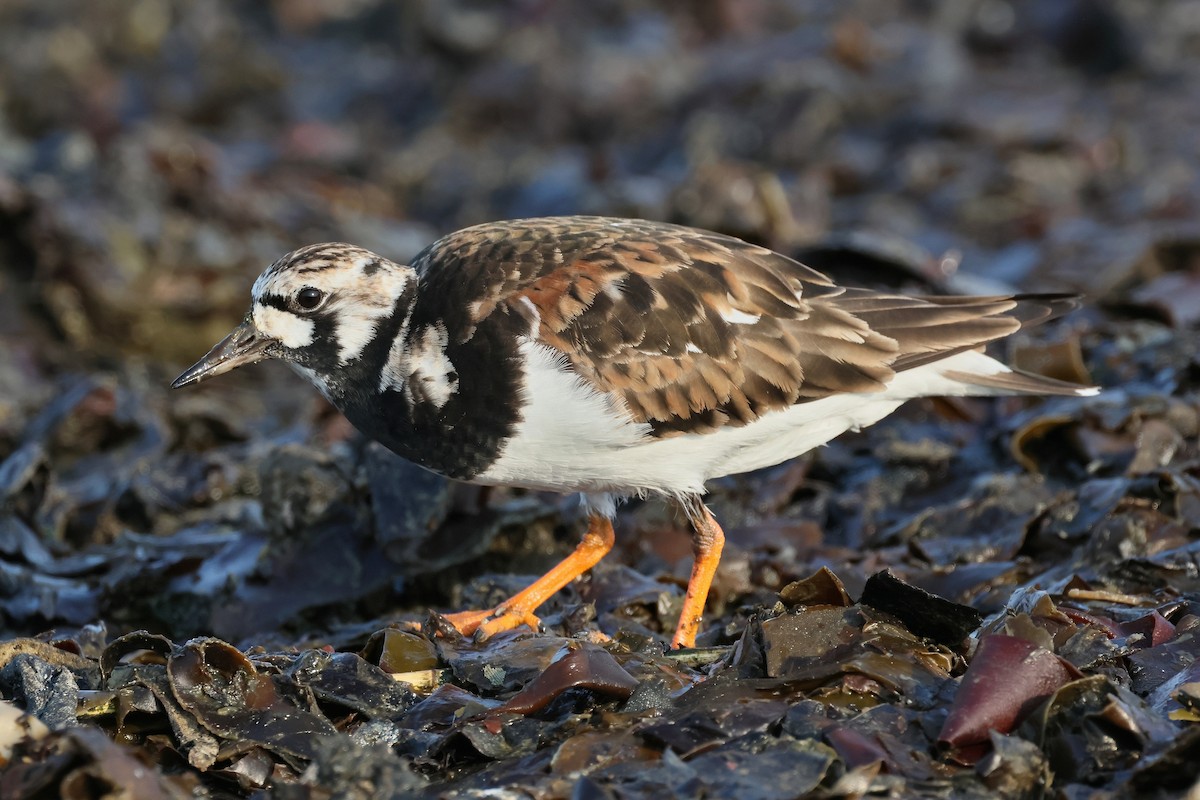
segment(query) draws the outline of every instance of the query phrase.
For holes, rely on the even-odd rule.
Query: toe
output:
[[[510,630],[525,625],[536,631],[540,628],[540,619],[533,613],[516,609],[508,609],[503,606],[499,606],[493,609],[458,612],[440,615],[461,634],[467,636],[475,635],[478,639],[485,639],[498,633]]]
[[[484,609],[450,613],[441,616],[462,634],[468,636],[474,634],[484,622],[488,620],[494,613],[493,609]]]
[[[487,638],[501,632],[511,630],[524,624],[535,631],[539,630],[541,623],[539,618],[532,613],[498,608],[495,614],[477,627],[476,636],[482,638]]]

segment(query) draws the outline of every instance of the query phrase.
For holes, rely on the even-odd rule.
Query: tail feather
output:
[[[996,391],[996,393],[1071,396],[1093,396],[1099,393],[1099,387],[1080,385],[1014,369],[1010,371],[982,374],[956,370],[948,370],[943,373],[945,377],[970,385]]]
[[[928,296],[882,295],[859,289],[847,288],[809,300],[815,313],[824,304],[862,320],[872,332],[896,342],[888,366],[896,375],[959,358],[953,365],[946,363],[942,375],[979,394],[1030,394],[1084,396],[1096,393],[1096,389],[1077,385],[1007,368],[999,362],[982,355],[984,347],[1025,327],[1043,323],[1067,313],[1081,305],[1078,295],[1053,293],[1004,296]],[[988,364],[958,357],[978,350]],[[975,370],[970,365],[978,362],[982,368]]]
[[[1013,299],[1018,302],[1016,308],[1010,313],[1025,326],[1040,324],[1060,317],[1080,307],[1081,299],[1079,295],[1065,293],[1017,294]]]
[[[984,374],[954,371],[948,371],[944,375],[968,384],[997,391],[1006,394],[1021,394],[1071,396],[1093,396],[1099,393],[1099,387],[1085,386],[1040,375],[1010,367],[1009,371]],[[1077,309],[1081,303],[1081,298],[1074,294],[1044,293],[1017,295],[1012,298],[1017,305],[1005,315],[1017,320],[1022,328],[1047,322]]]

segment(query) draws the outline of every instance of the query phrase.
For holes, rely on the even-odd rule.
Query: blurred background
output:
[[[131,612],[122,595],[173,580],[191,604],[164,624],[178,632],[246,633],[247,615],[214,623],[212,589],[233,574],[265,582],[262,551],[233,546],[248,532],[273,531],[293,545],[342,498],[353,510],[419,478],[385,480],[360,452],[327,455],[330,443],[356,442],[345,423],[284,367],[266,364],[169,397],[164,386],[242,318],[254,275],[288,250],[321,240],[346,240],[404,262],[441,233],[484,220],[555,214],[613,214],[672,221],[728,232],[774,247],[855,282],[925,291],[1076,290],[1139,321],[1113,346],[1125,354],[1150,345],[1174,347],[1169,358],[1098,358],[1098,342],[1063,333],[1038,367],[1064,378],[1113,382],[1191,375],[1193,339],[1172,334],[1200,318],[1196,215],[1200,137],[1200,3],[1193,0],[713,0],[552,2],[548,0],[272,0],[5,0],[0,3],[0,492],[8,624],[18,631],[116,613],[164,619],[163,606]],[[463,505],[439,485],[413,519],[422,536]],[[883,526],[875,519],[860,534],[822,511],[816,515],[853,545]],[[177,534],[161,563],[124,557]],[[423,561],[409,553],[393,571],[447,565],[453,555]],[[653,565],[688,556],[683,534]],[[1130,458],[1134,430],[1105,456]],[[288,608],[357,596],[351,587]],[[63,560],[89,545],[113,548]],[[362,586],[387,584],[386,569]],[[1068,325],[1097,319],[1094,307]],[[1084,371],[1082,351],[1101,371]]]
[[[490,219],[596,212],[676,221],[740,235],[788,251],[856,230],[913,244],[939,259],[948,254],[967,271],[1016,284],[1032,280],[1069,286],[1090,280],[1097,251],[1109,255],[1136,225],[1193,219],[1197,193],[1197,57],[1200,52],[1200,3],[1183,0],[936,0],[825,2],[817,0],[708,0],[657,2],[286,0],[259,3],[152,0],[6,0],[0,4],[0,268],[5,336],[34,332],[95,357],[142,356],[183,366],[243,312],[249,279],[286,250],[324,239],[349,240],[403,261],[441,233]],[[4,357],[5,373],[39,360],[18,335]],[[17,402],[24,388],[5,385],[6,405]]]

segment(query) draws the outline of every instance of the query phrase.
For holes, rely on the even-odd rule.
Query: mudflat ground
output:
[[[1200,3],[1101,0],[580,2],[21,0],[0,4],[0,795],[13,798],[168,797],[1177,797],[1195,789],[1200,766],[1200,447],[1200,360]],[[715,482],[710,499],[729,536],[699,650],[666,652],[691,558],[685,525],[652,500],[623,507],[614,554],[545,608],[543,632],[520,630],[479,644],[438,629],[431,612],[492,603],[570,551],[580,531],[574,505],[556,496],[451,485],[366,442],[285,367],[264,364],[178,394],[166,385],[243,316],[254,276],[288,249],[322,240],[349,240],[403,262],[443,232],[489,219],[576,213],[639,216],[720,230],[780,249],[847,282],[923,293],[1073,291],[1086,295],[1081,311],[1007,341],[998,351],[1024,368],[1104,387],[1099,398],[915,401],[881,424],[774,469]]]

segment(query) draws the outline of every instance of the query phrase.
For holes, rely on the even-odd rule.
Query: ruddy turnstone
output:
[[[403,266],[351,244],[327,243],[300,248],[271,265],[253,284],[251,309],[239,327],[172,383],[179,388],[266,358],[282,358],[317,387],[361,432],[427,469],[467,482],[582,493],[590,513],[589,526],[575,552],[530,586],[493,609],[448,615],[459,631],[487,635],[523,624],[538,626],[534,612],[547,598],[597,563],[612,548],[616,500],[633,495],[661,495],[680,506],[694,530],[694,563],[673,645],[692,647],[723,544],[723,531],[702,501],[707,480],[776,464],[885,417],[908,399],[933,395],[1092,394],[1095,390],[1015,370],[982,353],[982,345],[1073,308],[1074,297],[1062,295],[912,297],[846,287],[788,257],[729,236],[658,222],[598,217],[564,217],[486,223],[446,235]]]

